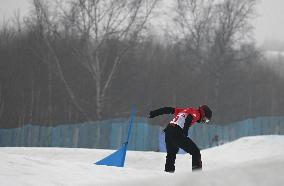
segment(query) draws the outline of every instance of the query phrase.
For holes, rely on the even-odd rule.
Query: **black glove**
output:
[[[150,111],[149,114],[149,118],[154,118],[156,116],[154,111]]]
[[[185,129],[184,128],[182,132],[184,137],[188,137],[188,128],[187,130]]]
[[[185,120],[184,126],[182,130],[184,136],[187,137],[188,137],[188,133],[191,123],[191,122],[193,118],[191,115],[188,115]]]

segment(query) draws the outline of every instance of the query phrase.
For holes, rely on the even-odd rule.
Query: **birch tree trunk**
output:
[[[83,49],[74,48],[74,55],[83,66],[89,71],[93,78],[96,90],[95,94],[96,106],[96,117],[99,121],[103,117],[104,107],[106,104],[106,97],[118,68],[124,57],[130,48],[135,46],[135,43],[139,40],[139,36],[143,30],[158,0],[133,0],[121,1],[113,0],[109,1],[93,0],[73,0],[71,8],[64,11],[65,19],[74,25],[74,29],[81,38]],[[103,54],[108,48],[113,47],[109,41],[116,41],[116,53]]]

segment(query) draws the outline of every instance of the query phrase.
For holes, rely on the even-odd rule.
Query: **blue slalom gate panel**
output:
[[[128,133],[126,141],[121,148],[116,151],[110,155],[95,163],[97,165],[115,166],[120,167],[124,167],[124,165],[126,154],[128,144],[130,136],[133,123],[134,119],[135,109],[133,108],[131,112],[131,114],[129,124]]]
[[[98,165],[115,166],[120,167],[124,167],[125,158],[127,149],[127,144],[124,144],[122,147],[110,155],[99,161],[94,164]]]

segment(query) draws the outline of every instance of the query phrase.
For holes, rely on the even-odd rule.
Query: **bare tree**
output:
[[[257,0],[240,0],[236,1],[232,0],[212,1],[206,0],[178,0],[177,10],[176,8],[177,16],[175,20],[183,34],[186,48],[189,56],[190,56],[188,66],[197,71],[206,68],[203,74],[207,72],[207,78],[214,80],[214,100],[213,107],[217,108],[220,86],[222,83],[222,73],[227,70],[229,66],[246,59],[249,56],[244,56],[236,55],[241,45],[244,43],[250,42],[248,39],[249,34],[252,27],[250,21],[253,15],[255,15],[255,7]]]
[[[4,104],[3,89],[1,83],[0,86],[0,117],[1,119],[4,109]]]
[[[68,94],[73,103],[80,113],[84,115],[87,120],[91,120],[77,100],[74,92],[66,79],[62,69],[60,60],[58,56],[52,43],[52,38],[57,38],[58,40],[59,24],[58,15],[56,10],[52,11],[50,9],[55,4],[50,4],[50,2],[43,0],[33,0],[32,4],[34,8],[34,18],[30,20],[26,21],[28,27],[35,27],[37,35],[37,39],[39,40],[39,47],[47,49],[45,53],[39,52],[35,49],[32,49],[35,55],[39,56],[40,59],[49,66],[49,76],[48,74],[49,83],[48,81],[49,91],[48,118],[51,118],[52,107],[51,102],[51,95],[52,91],[51,80],[52,73],[55,73],[63,83]]]
[[[76,30],[81,40],[81,49],[75,48],[73,55],[78,58],[78,60],[88,71],[92,76],[95,83],[96,90],[95,94],[96,98],[96,113],[97,119],[101,119],[106,100],[106,95],[111,86],[112,81],[117,71],[119,66],[128,50],[139,40],[139,36],[141,35],[152,12],[158,0],[110,0],[106,1],[100,0],[72,0],[66,10],[64,5],[60,6],[61,8],[65,25],[71,25],[72,30]],[[106,52],[108,48],[113,48],[113,53]],[[70,22],[66,22],[67,19]]]
[[[255,7],[257,0],[240,0],[236,1],[230,0],[224,0],[223,2],[216,4],[216,26],[214,30],[214,42],[211,47],[210,58],[209,62],[212,67],[210,72],[211,76],[215,79],[214,90],[214,104],[217,111],[218,105],[218,100],[220,88],[223,79],[222,74],[229,66],[234,65],[247,58],[249,58],[250,54],[245,56],[240,56],[236,54],[242,44],[246,43],[252,27],[250,21],[253,15],[255,15]]]
[[[209,47],[212,43],[213,28],[214,26],[216,15],[214,11],[215,1],[213,0],[178,0],[176,8],[175,7],[176,15],[174,18],[174,22],[175,22],[179,31],[178,34],[182,34],[183,44],[186,46],[187,52],[191,61],[192,66],[198,67],[198,65],[202,64],[206,59],[207,61]]]

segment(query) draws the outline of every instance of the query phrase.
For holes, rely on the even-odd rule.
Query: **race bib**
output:
[[[187,114],[185,113],[178,113],[180,114],[176,115],[170,123],[176,124],[180,126],[182,129],[184,126],[185,121]]]

